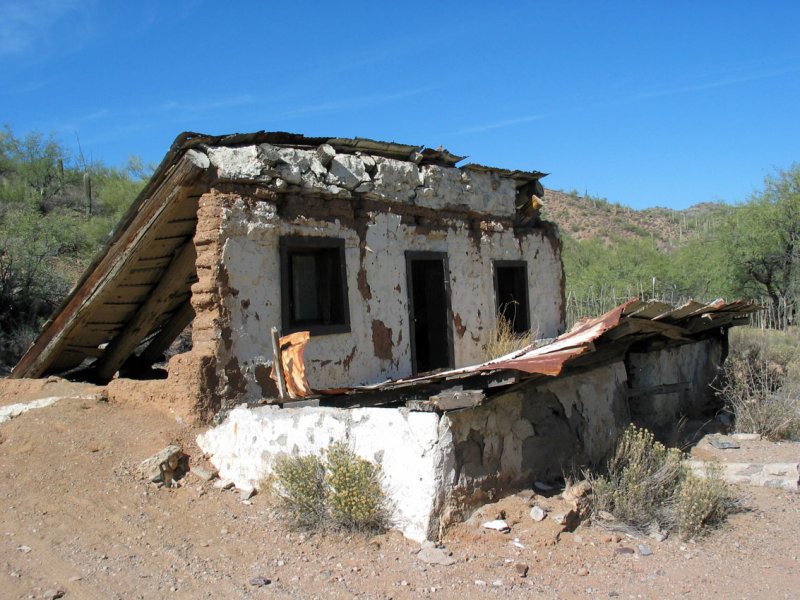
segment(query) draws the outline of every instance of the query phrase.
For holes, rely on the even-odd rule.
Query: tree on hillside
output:
[[[105,238],[143,186],[147,170],[138,159],[131,159],[127,168],[115,169],[99,164],[75,164],[66,149],[53,138],[34,132],[19,138],[7,127],[0,131],[0,361],[13,360],[27,347],[40,323],[52,312],[99,248]],[[88,210],[86,199],[86,180],[92,183],[92,210]]]
[[[732,212],[722,232],[722,238],[729,256],[744,286],[755,293],[768,295],[776,315],[785,309],[787,322],[793,322],[797,310],[798,288],[800,281],[800,164],[794,164],[790,169],[766,176],[763,190],[752,195],[748,201]]]

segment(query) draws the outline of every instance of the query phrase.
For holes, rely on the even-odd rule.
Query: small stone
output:
[[[520,577],[524,578],[527,576],[529,568],[527,564],[522,563],[518,563],[515,565],[515,569],[517,573]]]
[[[276,564],[277,564],[278,567],[283,567],[285,565],[285,561],[283,560],[278,560]]]
[[[504,584],[502,580],[501,579],[497,579],[492,582],[492,586],[497,587],[502,587]]]
[[[220,489],[229,489],[233,487],[234,487],[234,482],[230,480],[228,480],[220,479],[213,484],[215,488]]]
[[[487,585],[485,581],[481,580],[475,580],[474,582],[476,586],[483,587]]]
[[[26,554],[31,552],[32,548],[26,545],[22,545],[18,547],[17,546],[17,550]]]
[[[531,508],[530,515],[533,520],[537,522],[540,522],[546,518],[547,513],[544,509],[537,505]]]
[[[9,573],[9,576],[13,578],[20,578],[21,576],[19,572],[13,571]]]
[[[256,493],[256,489],[251,486],[247,486],[249,487],[240,488],[239,494],[241,500],[245,501],[250,499]]]
[[[401,586],[405,587],[410,585],[408,581],[407,580],[404,580],[400,581],[400,586]]]
[[[69,578],[69,581],[73,582],[82,580],[82,577],[77,575]]]
[[[209,481],[217,476],[217,472],[216,469],[211,469],[198,465],[197,465],[191,468],[190,472],[204,481]]]
[[[53,589],[49,589],[44,592],[42,597],[46,600],[55,600],[63,597],[66,593],[62,590]]]
[[[598,511],[597,516],[601,519],[607,521],[615,521],[616,519],[612,514],[606,511]]]
[[[589,575],[589,571],[586,567],[582,567],[576,572],[577,576],[581,576],[582,577],[587,576]]]
[[[506,521],[502,519],[498,519],[489,521],[482,524],[483,528],[499,531],[506,533],[510,532],[510,527]]]
[[[631,548],[622,546],[615,549],[615,553],[618,554],[634,554],[634,550]]]
[[[336,151],[330,144],[324,143],[318,147],[316,151],[316,155],[321,164],[326,167],[330,164],[331,160],[336,156]]]
[[[170,445],[144,461],[140,464],[139,469],[144,478],[154,483],[163,483],[167,486],[171,486],[175,472],[183,455],[182,448],[177,445]]]
[[[545,482],[536,481],[535,483],[534,481],[534,486],[539,489],[545,491],[550,491],[554,489],[553,487],[548,484],[544,483]]]
[[[643,544],[639,544],[638,547],[640,555],[644,556],[648,556],[652,555],[652,551],[649,548],[649,547]]]
[[[254,576],[256,577],[251,577],[248,581],[249,584],[254,587],[263,587],[267,585],[271,584],[271,580],[262,576]]]
[[[453,565],[456,561],[447,550],[438,548],[423,547],[416,556],[421,560],[429,564],[438,564],[446,566]]]
[[[621,541],[621,537],[617,534],[613,534],[611,537],[611,541],[614,543],[618,543]]]

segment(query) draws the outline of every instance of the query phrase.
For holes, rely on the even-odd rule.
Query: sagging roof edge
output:
[[[311,137],[285,132],[269,132],[263,131],[243,134],[239,133],[216,136],[191,132],[183,132],[176,137],[166,154],[147,182],[98,251],[77,282],[43,325],[37,337],[9,375],[9,378],[38,377],[37,364],[41,362],[43,354],[48,347],[68,335],[81,311],[81,306],[73,306],[74,311],[71,316],[63,314],[76,300],[92,278],[102,280],[113,268],[114,264],[108,264],[104,273],[97,271],[126,233],[139,214],[143,206],[165,182],[187,152],[194,149],[201,151],[209,147],[249,145],[263,143],[287,146],[312,148],[326,143],[332,145],[337,152],[350,153],[361,152],[418,163],[453,167],[466,157],[453,155],[449,151],[359,138],[350,139],[342,138]],[[500,176],[523,182],[537,181],[548,174],[536,171],[525,172],[469,164],[459,168],[495,172]],[[90,291],[87,297],[91,297],[95,292]]]
[[[355,398],[364,393],[378,393],[442,383],[450,379],[457,380],[470,375],[490,375],[500,372],[517,372],[529,377],[548,377],[555,378],[573,373],[570,368],[580,362],[584,366],[603,356],[597,348],[617,343],[621,354],[635,342],[663,338],[675,344],[698,342],[712,330],[737,325],[762,307],[744,299],[728,303],[721,299],[707,304],[690,301],[678,307],[657,301],[644,301],[634,298],[598,317],[581,319],[571,330],[543,346],[531,345],[484,363],[422,375],[386,381],[371,385],[317,391],[326,402],[336,402],[334,396]],[[290,401],[285,406],[292,406]]]

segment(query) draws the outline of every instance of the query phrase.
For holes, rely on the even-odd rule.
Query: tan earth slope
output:
[[[0,408],[44,398],[61,398],[0,422],[0,598],[193,598],[469,598],[486,596],[516,598],[800,598],[800,551],[797,546],[800,495],[782,490],[756,487],[741,488],[747,510],[733,516],[725,527],[698,541],[631,539],[584,523],[570,533],[550,518],[566,505],[557,495],[528,491],[487,506],[446,534],[443,549],[423,548],[393,533],[371,537],[344,534],[314,535],[293,531],[259,494],[244,502],[237,491],[219,489],[196,474],[198,467],[207,467],[193,440],[200,430],[143,401],[121,404],[104,402],[101,388],[61,381],[0,381]],[[180,480],[181,487],[166,489],[146,481],[138,474],[139,463],[172,443],[182,445],[194,470]],[[798,445],[760,442],[746,449],[752,459],[798,460]],[[511,529],[506,532],[485,529],[483,522],[502,517]],[[706,456],[726,460],[725,450],[697,446]],[[530,516],[532,504],[550,511],[540,523]]]

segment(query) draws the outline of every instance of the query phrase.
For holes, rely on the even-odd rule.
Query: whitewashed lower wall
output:
[[[403,409],[373,408],[346,409],[311,407],[288,409],[265,406],[254,408],[239,407],[231,411],[223,423],[198,437],[198,444],[218,469],[221,478],[232,480],[239,487],[256,487],[260,479],[271,472],[275,458],[283,453],[302,455],[318,453],[333,441],[347,441],[359,456],[381,465],[385,476],[384,484],[393,512],[393,524],[409,538],[420,541],[436,535],[438,528],[438,517],[445,493],[454,473],[453,448],[449,430],[440,427],[440,418],[436,413],[409,412]]]

